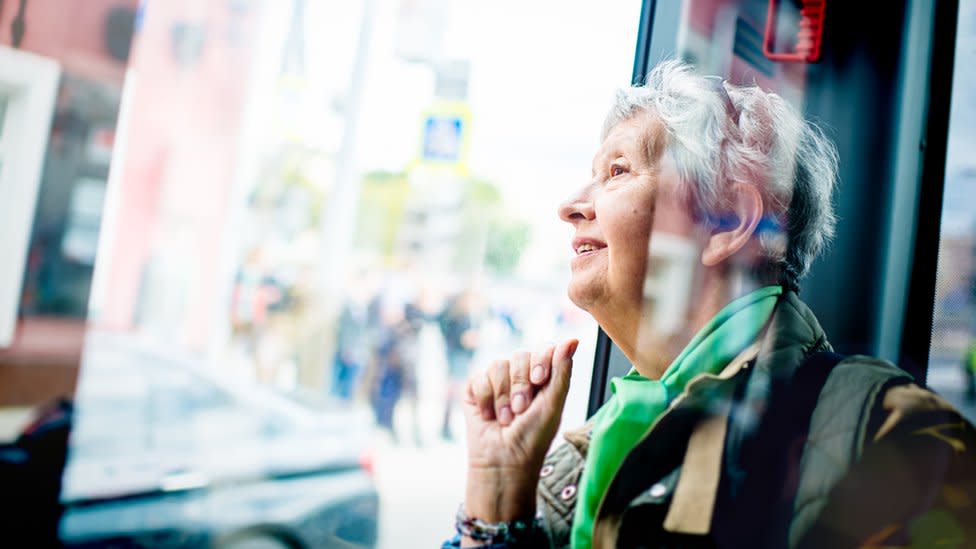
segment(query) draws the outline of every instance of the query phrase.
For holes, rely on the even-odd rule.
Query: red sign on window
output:
[[[775,47],[780,0],[769,0],[766,26],[763,47],[765,56],[774,61],[797,62],[806,62],[810,63],[818,61],[820,56],[822,43],[826,0],[803,0],[798,19],[791,27],[795,27],[795,41],[792,51],[774,51]]]

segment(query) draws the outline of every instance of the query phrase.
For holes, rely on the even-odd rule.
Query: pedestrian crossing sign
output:
[[[467,151],[470,128],[470,111],[463,102],[439,102],[423,114],[421,141],[418,162],[423,165],[438,171],[445,170],[455,173],[466,174]]]

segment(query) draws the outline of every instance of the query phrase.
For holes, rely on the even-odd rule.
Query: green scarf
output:
[[[594,518],[604,495],[625,457],[650,429],[676,396],[680,394],[691,379],[702,373],[716,374],[754,342],[769,319],[783,290],[780,285],[764,287],[730,302],[696,334],[659,380],[648,379],[632,371],[626,376],[611,380],[613,395],[595,416],[589,450],[580,482],[571,538],[573,549],[589,549],[592,545]]]

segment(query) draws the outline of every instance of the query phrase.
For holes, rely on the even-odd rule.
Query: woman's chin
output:
[[[592,309],[599,301],[599,293],[592,285],[584,284],[575,281],[571,281],[567,289],[567,294],[570,300],[578,307],[592,314]]]

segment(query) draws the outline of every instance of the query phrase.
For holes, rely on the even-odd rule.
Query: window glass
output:
[[[5,131],[6,117],[9,100],[9,98],[6,91],[0,89],[0,142],[1,144]]]
[[[946,175],[940,241],[928,383],[953,403],[971,420],[976,419],[976,303],[976,202],[972,198],[976,192],[976,166],[971,153],[976,145],[976,104],[972,100],[976,85],[976,71],[968,61],[976,51],[976,1],[964,0],[960,2],[946,164]]]
[[[7,132],[5,130],[9,98],[6,92],[0,89],[0,177],[3,177],[3,166],[4,160],[7,154],[6,151],[5,137]]]
[[[192,538],[201,523],[223,535],[271,520],[310,539],[311,546],[334,547],[336,538],[379,547],[434,547],[453,532],[453,517],[463,494],[464,434],[459,399],[469,369],[570,336],[581,340],[564,422],[568,428],[584,421],[597,325],[566,298],[572,229],[557,218],[557,204],[588,178],[602,122],[616,89],[629,83],[640,13],[638,0],[598,3],[529,2],[254,0],[183,2],[146,1],[141,9],[125,81],[108,186],[85,183],[72,197],[63,249],[78,264],[96,256],[76,422],[67,472],[62,537],[67,541],[148,536],[162,527]],[[178,494],[181,499],[142,497],[101,506],[77,501],[135,494]],[[91,204],[103,204],[100,238],[92,229]],[[129,442],[105,442],[115,433]]]
[[[56,545],[52,528],[30,519],[56,508],[60,487],[67,494],[81,491],[95,498],[130,493],[137,476],[132,473],[148,466],[127,457],[145,455],[144,409],[139,398],[145,388],[124,372],[97,381],[95,405],[86,409],[94,419],[73,432],[91,443],[77,446],[77,455],[95,456],[63,485],[59,484],[73,412],[85,406],[71,400],[78,386],[79,363],[84,339],[86,310],[104,190],[135,14],[139,0],[97,0],[79,3],[37,0],[30,2],[2,3],[0,10],[0,225],[0,371],[0,441],[5,449],[0,463],[8,493],[18,504],[7,505],[8,539],[25,538],[28,545]],[[128,467],[116,466],[127,459]]]
[[[651,69],[659,59],[677,58],[689,63],[701,74],[722,76],[725,83],[742,86],[757,85],[780,96],[802,111],[806,111],[810,75],[817,71],[815,64],[805,63],[775,62],[764,55],[763,42],[769,4],[760,0],[722,1],[700,0],[684,0],[680,2],[658,2],[655,6],[648,57]],[[687,239],[670,234],[655,234],[651,241],[644,285],[643,312],[648,321],[641,325],[642,335],[648,342],[657,337],[668,338],[688,330],[689,320],[696,317],[694,296],[703,295],[694,248]],[[795,35],[799,14],[798,8],[789,2],[780,2],[776,21],[784,28],[774,46],[779,50],[792,50],[791,36]],[[609,367],[603,390],[603,401],[612,395],[611,383],[615,377],[626,375],[632,368],[631,361],[614,345],[609,353]]]
[[[915,375],[924,372],[925,365],[900,355],[901,322],[905,314],[912,254],[910,229],[904,218],[915,215],[914,195],[922,156],[916,135],[927,123],[921,116],[928,91],[919,75],[927,71],[926,47],[935,38],[921,16],[932,16],[919,4],[910,3],[879,13],[874,25],[863,26],[853,4],[833,2],[822,12],[813,3],[801,9],[797,2],[766,2],[762,0],[685,0],[656,3],[647,58],[650,67],[663,58],[676,57],[692,63],[701,74],[720,76],[728,85],[755,85],[775,93],[795,107],[837,147],[839,162],[832,202],[837,221],[833,237],[799,282],[798,296],[811,308],[835,351],[844,355],[865,354],[890,360]],[[653,245],[661,260],[650,262],[645,289],[645,305],[660,330],[666,332],[675,325],[673,312],[684,308],[694,277],[688,276],[681,246],[659,239]],[[613,349],[604,397],[610,394],[609,379],[631,369],[624,355]],[[955,208],[971,208],[963,193],[955,197]],[[966,97],[966,91],[956,91],[956,97]]]

